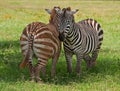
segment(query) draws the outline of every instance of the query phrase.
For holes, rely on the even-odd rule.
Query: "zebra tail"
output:
[[[25,67],[25,65],[26,67],[29,61],[32,48],[33,42],[33,37],[32,33],[29,39],[28,45],[28,49],[26,54],[23,60],[22,59],[22,64],[21,62],[20,67],[21,69]]]
[[[29,59],[29,57],[30,56],[26,55],[24,59],[22,61],[20,65],[20,67],[21,69],[25,67],[25,65],[26,67],[29,61],[28,57]],[[27,52],[28,55],[29,52]]]
[[[27,64],[27,61],[23,60],[21,64],[20,65],[20,69],[24,68]]]

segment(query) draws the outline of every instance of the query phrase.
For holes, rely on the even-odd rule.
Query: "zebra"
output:
[[[95,66],[97,57],[103,40],[103,31],[100,25],[96,20],[92,19],[87,19],[80,21],[77,24],[74,19],[74,15],[78,10],[79,9],[73,10],[72,11],[70,7],[66,8],[63,8],[60,13],[59,11],[56,13],[59,13],[59,23],[58,30],[60,34],[59,37],[61,41],[63,41],[65,56],[67,64],[67,69],[70,74],[72,71],[72,57],[74,53],[76,56],[77,61],[76,64],[76,71],[79,76],[81,72],[81,62],[83,58],[85,60],[87,64],[87,68],[90,68],[91,66]],[[91,53],[91,57],[90,55]]]
[[[61,43],[58,36],[59,36],[58,30],[57,32],[55,25],[51,22],[52,21],[52,18],[55,14],[56,13],[52,14],[54,12],[56,12],[54,11],[60,8],[54,7],[51,12],[52,16],[51,16],[49,24],[45,24],[41,22],[33,22],[27,25],[24,29],[21,35],[20,39],[21,51],[23,55],[24,58],[20,65],[20,68],[24,68],[27,64],[28,65],[30,73],[30,80],[32,81],[36,80],[36,82],[41,82],[41,78],[39,76],[39,71],[42,70],[45,75],[45,69],[47,62],[49,58],[52,58],[52,65],[51,72],[51,76],[54,77],[56,70],[55,72],[56,66],[56,64],[60,54],[61,47]],[[38,62],[35,66],[35,68],[32,63],[32,59],[34,55],[37,57]]]

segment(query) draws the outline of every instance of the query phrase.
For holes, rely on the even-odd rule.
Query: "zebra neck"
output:
[[[78,28],[76,24],[74,23],[70,30],[66,39],[71,42],[75,39],[76,36],[78,36],[78,31],[77,33]]]

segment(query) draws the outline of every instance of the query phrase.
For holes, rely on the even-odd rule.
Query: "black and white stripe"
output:
[[[59,31],[60,35],[60,39],[63,41],[65,53],[67,63],[68,71],[71,72],[72,70],[72,61],[71,63],[72,55],[75,54],[77,58],[76,70],[78,74],[79,72],[80,74],[80,68],[81,60],[84,58],[87,63],[87,67],[94,65],[95,65],[96,60],[98,55],[99,50],[103,40],[103,30],[102,30],[100,25],[96,20],[90,19],[86,19],[81,21],[77,23],[75,23],[73,14],[74,14],[79,10],[73,11],[72,12],[70,8],[65,8],[64,10],[63,8],[63,13],[60,15],[63,17],[60,17],[60,23],[59,21],[60,27]],[[91,53],[92,53],[92,56],[88,55]]]

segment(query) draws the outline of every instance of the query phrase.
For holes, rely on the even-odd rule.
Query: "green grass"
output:
[[[118,1],[90,1],[68,0],[59,0],[61,1],[53,0],[29,0],[31,1],[24,0],[18,1],[20,0],[3,0],[5,1],[0,0],[0,91],[120,91],[120,2]],[[63,50],[62,50],[57,66],[57,71],[56,76],[54,80],[50,78],[50,74],[51,60],[49,62],[47,66],[47,75],[45,80],[43,77],[44,83],[45,84],[41,84],[33,83],[29,82],[29,73],[27,68],[26,68],[22,70],[19,69],[19,65],[22,59],[22,56],[20,51],[19,38],[23,29],[27,24],[32,22],[35,21],[40,21],[46,23],[48,23],[49,19],[49,15],[43,10],[46,8],[52,8],[55,6],[59,6],[63,8],[64,7],[70,6],[74,9],[79,8],[79,12],[75,15],[76,22],[77,21],[88,18],[92,18],[97,20],[101,25],[104,31],[104,39],[102,47],[98,58],[96,67],[93,68],[89,70],[86,70],[86,66],[84,61],[83,60],[82,67],[82,71],[81,76],[79,79],[76,75],[75,71],[74,70],[72,74],[68,74],[66,71],[66,64]],[[73,61],[73,68],[75,68],[76,61],[74,56]]]

